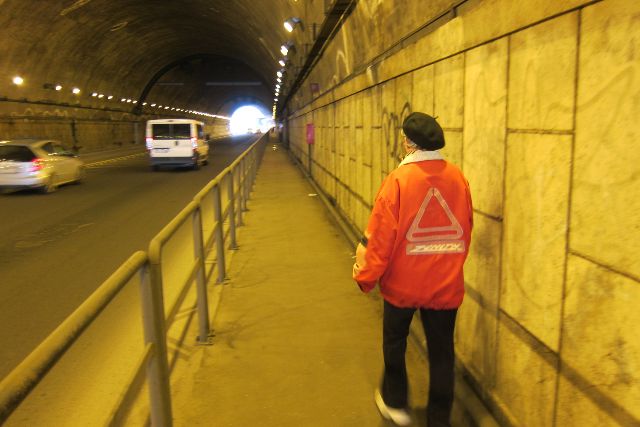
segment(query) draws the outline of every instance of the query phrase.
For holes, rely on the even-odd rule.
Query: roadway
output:
[[[46,195],[28,191],[0,196],[0,379],[14,367],[109,276],[118,266],[137,250],[146,250],[149,242],[192,198],[196,193],[256,140],[258,136],[244,136],[219,140],[211,145],[210,163],[199,170],[165,170],[151,172],[145,153],[89,164],[85,180],[81,184],[60,187],[57,192]]]

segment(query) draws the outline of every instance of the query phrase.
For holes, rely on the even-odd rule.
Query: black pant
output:
[[[428,346],[430,381],[427,411],[427,419],[429,427],[450,426],[449,420],[453,401],[454,371],[454,356],[453,335],[457,310],[442,310],[420,309],[420,315]],[[385,301],[384,306],[383,329],[383,348],[385,368],[382,383],[382,398],[388,406],[396,408],[403,408],[407,406],[408,400],[408,383],[405,360],[405,356],[408,333],[415,308],[399,308]]]

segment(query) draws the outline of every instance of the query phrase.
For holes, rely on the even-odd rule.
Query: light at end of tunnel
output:
[[[24,83],[24,79],[23,78],[19,76],[14,76],[12,80],[13,84],[18,85],[18,86],[23,84]]]
[[[58,84],[58,85],[55,86],[55,90],[58,91],[60,91],[62,88],[62,86]]]
[[[79,88],[75,87],[72,89],[72,93],[77,95],[78,94],[82,91]]]

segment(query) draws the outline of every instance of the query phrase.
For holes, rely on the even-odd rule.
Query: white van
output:
[[[157,170],[160,166],[189,166],[195,169],[208,163],[208,155],[209,147],[204,135],[204,123],[196,120],[186,119],[157,119],[147,121],[146,130],[146,145],[153,170]]]

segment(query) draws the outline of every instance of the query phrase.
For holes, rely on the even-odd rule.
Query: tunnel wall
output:
[[[636,328],[640,321],[640,265],[637,254],[640,247],[640,159],[638,118],[640,114],[640,2],[633,0],[588,1],[584,0],[514,2],[510,0],[481,0],[464,2],[452,13],[453,1],[392,0],[383,2],[359,2],[289,105],[290,149],[355,230],[365,229],[374,196],[384,176],[399,163],[401,122],[411,110],[436,115],[446,132],[445,157],[461,167],[470,182],[474,204],[474,228],[469,258],[465,267],[466,297],[460,311],[456,331],[456,351],[464,374],[502,424],[519,426],[640,425],[640,342]],[[309,125],[313,127],[313,144],[308,144]],[[312,93],[312,82],[322,89]]]
[[[9,139],[23,137],[32,137],[57,139],[81,153],[86,153],[137,145],[144,146],[146,120],[164,117],[157,115],[136,115],[129,112],[94,108],[71,107],[67,106],[25,102],[0,102],[0,139]],[[216,118],[206,118],[205,123],[205,131],[212,139],[229,135],[228,121]],[[177,116],[165,116],[170,119]]]

